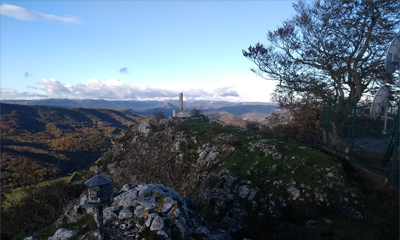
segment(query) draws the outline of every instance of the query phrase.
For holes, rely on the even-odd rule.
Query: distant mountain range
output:
[[[179,104],[179,100],[157,101],[139,101],[135,100],[117,101],[100,100],[86,99],[82,100],[62,99],[44,99],[42,100],[3,100],[0,102],[5,103],[23,105],[51,106],[58,107],[92,108],[130,109],[144,115],[153,115],[155,111],[162,111],[167,116],[172,116],[172,110],[178,109]],[[199,100],[201,101],[184,101],[184,109],[191,109],[195,108],[200,109],[202,113],[211,118],[218,118],[225,114],[232,114],[242,118],[260,122],[267,116],[274,112],[278,105],[272,103],[254,102],[239,102],[215,101]]]

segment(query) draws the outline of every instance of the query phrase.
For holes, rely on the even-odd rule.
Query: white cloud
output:
[[[123,85],[123,83],[122,82],[115,78],[109,78],[105,81],[105,85],[110,86],[114,86],[118,87]]]
[[[156,87],[148,86],[134,86],[126,84],[115,78],[106,79],[102,81],[95,78],[88,80],[86,83],[80,84],[63,83],[52,78],[48,79],[44,78],[36,84],[37,87],[31,85],[27,86],[27,92],[18,92],[13,89],[1,89],[1,99],[56,98],[85,99],[129,100],[176,100],[180,92],[184,92],[184,99],[189,101],[202,100],[227,101],[238,102],[264,102],[269,101],[270,95],[275,86],[273,82],[262,80],[258,81],[254,80],[254,84],[248,84],[252,81],[243,81],[239,83],[220,82],[212,84],[204,84],[200,86],[192,84],[169,84],[169,86],[160,84]]]
[[[102,82],[97,79],[91,79],[85,84],[64,84],[52,78],[48,79],[43,78],[39,83],[41,90],[45,92],[48,97],[55,98],[93,99],[107,99],[112,100],[121,99],[144,100],[161,100],[176,99],[179,92],[184,92],[184,96],[188,100],[239,100],[239,94],[234,90],[230,88],[218,88],[213,91],[206,91],[202,89],[187,89],[173,90],[151,87],[141,87],[128,85],[115,78],[109,78]]]
[[[1,100],[5,100],[16,99],[14,100],[21,99],[29,100],[36,99],[40,99],[49,97],[47,95],[39,94],[35,92],[18,92],[17,90],[9,88],[5,88],[7,89],[0,89],[0,92]]]
[[[1,98],[5,100],[8,99],[27,99],[50,98],[88,99],[124,100],[177,100],[179,92],[184,92],[184,99],[192,101],[197,100],[235,101],[241,101],[246,100],[232,87],[222,87],[206,90],[198,88],[196,89],[189,88],[183,89],[169,89],[153,87],[147,87],[133,86],[126,84],[115,78],[109,78],[102,82],[98,79],[93,78],[89,80],[84,84],[80,84],[62,83],[52,78],[48,79],[44,78],[38,82],[38,88],[31,85],[26,87],[36,92],[19,92],[14,89],[1,89]],[[37,93],[36,89],[43,91],[43,94]]]
[[[41,19],[58,21],[66,23],[78,23],[80,22],[78,18],[73,16],[66,16],[64,17],[58,16],[51,14],[41,13],[33,11],[28,10],[24,8],[14,5],[6,4],[2,4],[0,7],[0,14],[3,15],[15,18],[15,19],[31,21]]]
[[[95,78],[91,79],[86,83],[86,86],[90,89],[95,90],[93,91],[99,90],[101,89],[102,83],[97,79],[93,79]]]
[[[222,87],[224,88],[218,88],[214,90],[214,94],[218,97],[229,97],[227,96],[234,97],[239,97],[239,94],[234,89],[226,87]]]
[[[40,82],[41,85],[40,88],[41,89],[47,93],[49,95],[68,95],[72,93],[71,90],[72,85],[64,84],[60,83],[60,82],[55,80],[52,78],[48,80],[48,79],[43,78]]]

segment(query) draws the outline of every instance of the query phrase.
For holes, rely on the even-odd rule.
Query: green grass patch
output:
[[[37,237],[40,240],[46,240],[55,233],[57,229],[49,227],[43,227],[43,228],[33,231],[25,232],[25,231],[14,237],[13,240],[24,240],[26,237],[33,236]]]
[[[63,224],[60,225],[59,228],[45,227],[32,231],[27,232],[23,232],[13,238],[15,240],[22,240],[29,236],[34,236],[39,238],[39,240],[47,240],[49,237],[54,235],[56,231],[60,228],[64,228],[70,230],[77,230],[78,232],[76,236],[76,237],[70,239],[76,239],[80,236],[86,233],[94,230],[97,229],[97,225],[95,220],[94,219],[93,215],[89,214],[85,214],[85,215],[78,219],[76,222]]]
[[[62,181],[71,185],[74,185],[83,183],[83,180],[80,173],[75,172],[70,176],[61,177],[56,179],[41,182],[35,185],[32,186],[35,187],[42,187],[48,185],[49,185],[55,182]],[[26,191],[23,186],[18,188],[13,189],[8,193],[4,193],[5,198],[3,202],[3,208],[6,209],[10,207],[10,200],[11,202],[20,201],[25,195],[26,197]]]

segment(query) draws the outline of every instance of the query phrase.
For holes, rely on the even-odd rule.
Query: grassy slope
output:
[[[318,202],[311,197],[317,192],[311,190],[318,186],[327,186],[333,183],[333,188],[325,187],[331,202],[335,207],[321,212],[323,216],[331,220],[332,224],[326,223],[320,215],[314,215],[305,211],[297,214],[292,212],[293,217],[292,221],[280,224],[282,228],[276,239],[335,239],[339,240],[352,239],[399,239],[399,206],[374,189],[353,173],[346,174],[341,166],[340,161],[315,149],[308,148],[294,142],[288,141],[279,136],[267,135],[257,132],[244,131],[234,127],[220,127],[203,122],[195,121],[185,121],[186,128],[197,132],[205,137],[210,130],[215,133],[220,133],[237,136],[227,142],[237,150],[223,157],[223,166],[213,169],[217,172],[224,168],[229,169],[232,175],[252,182],[252,187],[257,187],[260,191],[258,197],[266,197],[271,194],[276,195],[282,194],[287,196],[285,189],[277,188],[271,183],[281,180],[285,182],[295,181],[297,185],[304,184],[310,186],[310,197],[307,203],[307,189],[300,188],[300,198],[304,198],[304,210],[310,204]],[[332,199],[346,195],[349,199],[348,205],[355,208],[364,215],[365,219],[344,219],[336,216],[336,209],[341,204]],[[274,160],[271,156],[266,156],[259,151],[249,151],[248,146],[261,139],[267,139],[268,143],[276,146],[283,157],[279,160]],[[304,227],[307,220],[313,220],[317,222],[315,229],[311,230]],[[253,232],[254,236],[264,234],[263,229],[268,226],[256,226],[261,232]],[[335,172],[334,176],[345,176],[344,179],[328,177],[329,172]],[[271,166],[277,165],[277,171],[271,172]],[[261,219],[254,219],[253,224],[258,225]],[[228,143],[225,141],[219,141],[222,145]],[[342,181],[344,185],[340,186]]]

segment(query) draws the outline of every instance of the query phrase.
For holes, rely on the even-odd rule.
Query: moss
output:
[[[176,203],[171,204],[173,205],[170,211],[170,216],[174,218],[175,218],[174,212],[175,214],[175,212],[178,208],[178,204]]]
[[[80,172],[73,172],[73,173],[68,180],[68,183],[76,182],[77,181],[82,180],[82,176]]]
[[[164,194],[159,193],[161,192],[157,192],[156,195],[156,199],[157,203],[158,203],[156,208],[155,211],[159,213],[161,212],[162,208],[165,204],[169,202],[169,200],[164,200],[167,196]]]
[[[149,214],[148,210],[144,209],[142,212],[142,217],[146,219],[150,218],[149,217]]]
[[[152,197],[154,195],[153,192],[147,192],[143,195],[146,197]]]

